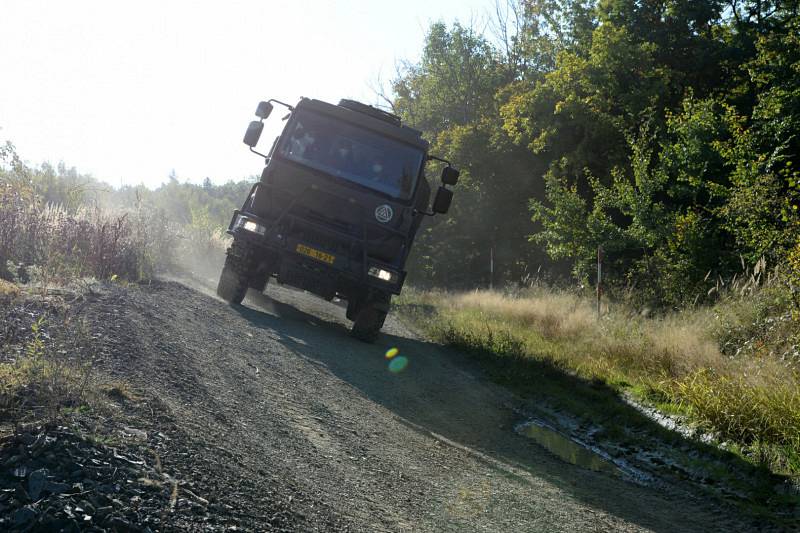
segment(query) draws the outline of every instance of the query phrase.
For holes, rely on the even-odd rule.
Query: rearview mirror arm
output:
[[[294,110],[294,107],[290,105],[280,101],[276,99],[271,99],[267,101],[270,102],[274,102],[281,105],[285,107],[291,112]]]
[[[264,158],[266,162],[269,158],[270,157],[257,151],[250,147],[249,150],[253,153],[258,155]]]
[[[443,158],[441,158],[437,156],[432,155],[428,155],[426,160],[436,160],[447,164],[447,165],[452,167],[452,166],[451,162]]]

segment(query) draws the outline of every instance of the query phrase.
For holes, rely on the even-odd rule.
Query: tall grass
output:
[[[229,240],[222,229],[175,223],[164,210],[136,204],[128,208],[103,209],[97,206],[84,205],[68,209],[61,205],[47,204],[18,183],[0,181],[0,278],[63,284],[74,279],[84,277],[138,281],[151,280],[157,273],[169,270],[196,270],[202,266],[218,275],[217,257],[223,258]]]
[[[9,265],[22,265],[22,277],[27,279],[27,267],[34,267],[41,277],[58,281],[87,276],[103,279],[117,277],[138,281],[153,276],[160,257],[169,257],[172,246],[172,232],[166,230],[166,222],[141,213],[110,213],[98,208],[82,207],[72,212],[59,205],[45,204],[9,183],[0,187],[0,272]]]
[[[689,419],[722,440],[735,443],[756,461],[767,462],[776,471],[800,474],[800,325],[791,315],[791,298],[778,281],[751,286],[746,292],[728,290],[715,306],[688,309],[654,317],[645,316],[620,303],[598,317],[594,302],[577,294],[540,288],[506,293],[482,290],[467,293],[409,292],[399,303],[407,309],[429,309],[422,326],[438,341],[464,349],[494,355],[507,362],[540,361],[591,382],[603,382],[620,391],[626,391],[661,408],[684,413]]]
[[[120,278],[135,281],[151,279],[158,271],[174,269],[198,271],[202,268],[217,275],[228,243],[222,227],[216,225],[226,221],[234,207],[230,199],[240,190],[242,194],[249,188],[249,183],[228,184],[212,191],[174,181],[154,192],[141,187],[126,187],[116,190],[90,177],[72,173],[55,175],[47,164],[38,169],[27,165],[16,152],[12,144],[0,145],[0,278],[12,279],[17,272],[22,281],[35,277],[56,282],[87,276],[103,279]]]

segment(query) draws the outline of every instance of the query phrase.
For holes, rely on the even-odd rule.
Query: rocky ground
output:
[[[114,307],[124,304],[125,289],[96,287],[100,292],[72,289],[0,303],[4,306],[2,338],[3,351],[1,363],[24,359],[33,339],[32,326],[38,322],[45,353],[64,353],[65,344],[94,367],[81,406],[61,405],[56,416],[25,405],[25,411],[35,411],[34,416],[15,416],[6,409],[0,416],[0,530],[31,531],[234,531],[238,530],[305,531],[348,530],[347,524],[324,511],[325,506],[316,502],[319,509],[306,516],[298,506],[303,506],[309,497],[283,485],[260,468],[256,484],[253,475],[242,475],[240,459],[231,451],[191,438],[155,391],[142,387],[135,389],[123,378],[128,370],[114,366],[106,349],[120,323],[98,324],[83,311],[111,297]],[[35,391],[26,390],[33,398],[42,396]]]
[[[376,345],[366,345],[348,337],[343,309],[298,292],[270,286],[266,296],[251,294],[243,307],[232,308],[202,292],[171,281],[146,286],[101,286],[70,297],[67,305],[14,304],[19,309],[4,316],[4,361],[22,357],[31,343],[31,327],[45,307],[51,318],[41,326],[48,349],[76,354],[77,359],[91,362],[94,392],[86,408],[63,406],[50,425],[5,412],[0,436],[0,529],[147,531],[175,530],[396,531],[629,531],[776,530],[792,526],[744,517],[728,507],[695,495],[571,465],[514,431],[521,420],[519,399],[488,381],[458,355],[418,339],[402,325],[392,319]],[[73,346],[63,340],[81,323],[82,339]],[[384,355],[392,348],[399,354],[390,360]]]

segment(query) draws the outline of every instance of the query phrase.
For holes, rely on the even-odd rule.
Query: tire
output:
[[[371,343],[375,342],[387,316],[388,302],[388,298],[382,298],[377,301],[369,301],[358,308],[355,314],[355,319],[351,331],[352,336],[364,342]]]
[[[347,300],[346,317],[348,320],[355,321],[358,309],[359,303],[359,299],[354,296]]]
[[[263,293],[267,285],[269,280],[269,276],[265,275],[260,275],[252,278],[249,283],[249,288],[253,289],[259,292]]]
[[[217,295],[231,305],[239,305],[243,300],[248,289],[248,282],[246,278],[239,273],[235,267],[235,260],[229,255],[226,259],[220,278],[217,289]]]

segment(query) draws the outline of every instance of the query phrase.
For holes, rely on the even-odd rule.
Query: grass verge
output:
[[[0,284],[0,295],[7,294],[5,298],[0,297],[0,395],[0,424],[15,426],[22,424],[56,422],[64,413],[88,408],[97,390],[96,376],[92,368],[91,337],[84,323],[73,314],[60,296],[48,295],[33,296],[6,281]]]
[[[755,465],[797,479],[800,474],[800,325],[792,317],[790,296],[776,284],[748,292],[747,296],[726,296],[714,307],[692,309],[657,317],[647,317],[620,306],[598,318],[591,301],[569,293],[536,288],[512,294],[487,291],[459,293],[408,291],[396,304],[435,340],[475,355],[495,379],[529,396],[545,397],[552,392],[567,409],[604,421],[618,416],[617,423],[627,418],[617,396],[623,393],[666,414],[678,414],[701,430],[713,435],[719,444]],[[576,391],[573,397],[564,397],[564,389]]]

